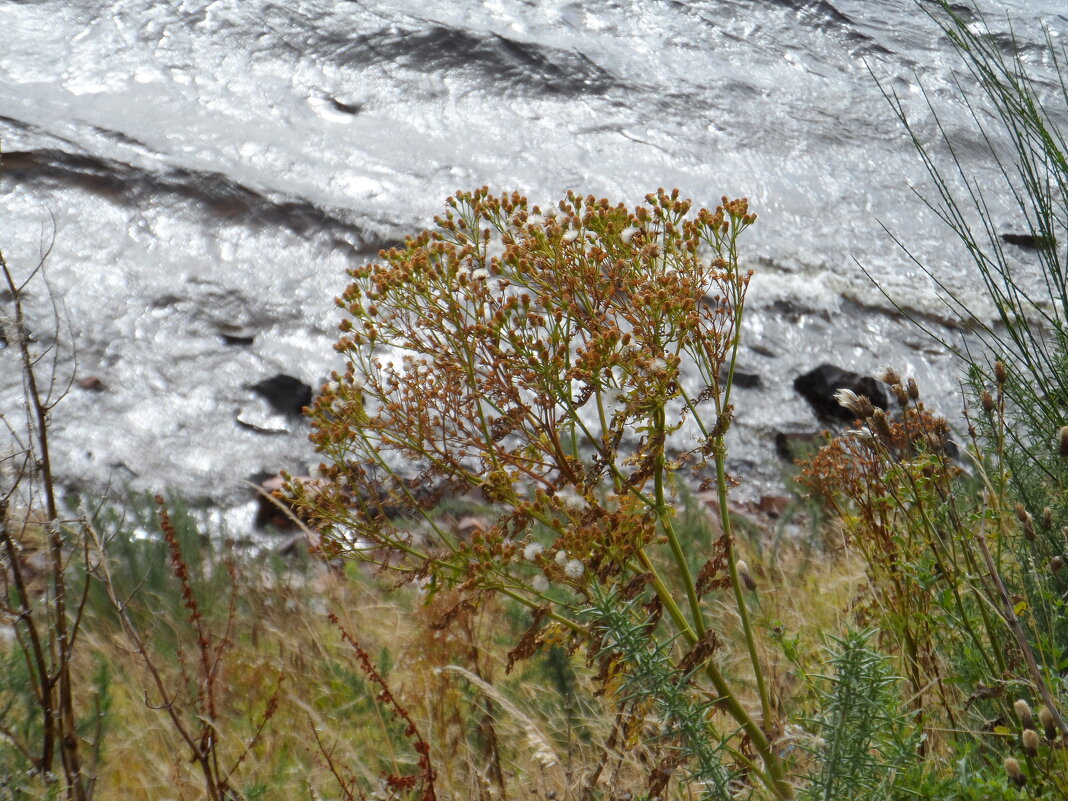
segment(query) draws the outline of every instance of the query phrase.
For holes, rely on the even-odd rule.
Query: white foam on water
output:
[[[0,148],[33,153],[44,167],[13,171],[0,184],[1,247],[15,271],[29,273],[49,243],[49,278],[69,317],[81,375],[99,375],[107,392],[73,391],[56,414],[57,463],[67,480],[108,476],[155,489],[170,486],[229,505],[244,501],[246,475],[315,463],[299,420],[288,435],[268,436],[238,425],[235,417],[255,400],[248,386],[281,371],[315,386],[339,361],[331,350],[346,267],[428,224],[452,190],[487,184],[549,205],[571,188],[634,204],[658,186],[677,186],[700,205],[714,205],[721,195],[748,196],[760,219],[742,241],[742,260],[755,269],[746,334],[773,356],[748,351],[749,367],[764,377],[762,391],[741,391],[737,434],[759,461],[771,430],[812,428],[811,412],[792,391],[792,378],[822,360],[865,371],[893,358],[928,378],[933,391],[952,396],[954,366],[891,313],[892,307],[861,267],[906,310],[936,320],[948,314],[933,284],[880,227],[898,234],[947,287],[984,319],[992,312],[961,248],[914,196],[910,185],[931,194],[923,168],[868,69],[901,98],[924,144],[945,153],[925,104],[932,99],[957,150],[985,183],[996,176],[950,77],[957,57],[909,0],[838,0],[832,4],[720,0],[674,4],[640,0],[592,9],[566,0],[427,3],[404,0],[342,5],[324,0],[199,2],[114,1],[4,3],[4,48],[0,50]],[[1068,20],[1058,0],[998,2],[984,22],[995,36],[1007,32],[1006,10],[1026,43],[1023,58],[1039,75],[1048,73],[1035,20],[1060,34]],[[1010,198],[990,190],[991,213],[999,230],[1023,230]],[[0,378],[0,408],[14,408],[20,394],[16,374],[5,367]],[[29,309],[45,329],[50,309],[38,290]],[[1013,253],[1028,281],[1039,277],[1031,254]],[[222,333],[254,336],[252,345],[226,345]]]

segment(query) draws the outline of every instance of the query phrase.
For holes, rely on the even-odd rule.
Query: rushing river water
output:
[[[332,348],[345,269],[428,223],[451,191],[485,184],[548,203],[573,188],[633,204],[658,186],[677,187],[700,204],[714,205],[721,195],[746,195],[761,218],[746,236],[743,258],[755,271],[742,369],[761,375],[762,389],[739,389],[734,466],[770,486],[776,479],[773,432],[815,430],[813,412],[792,388],[792,378],[825,360],[866,373],[885,361],[917,376],[929,396],[956,407],[956,366],[920,333],[899,321],[859,265],[912,312],[938,316],[943,308],[930,283],[881,229],[898,233],[954,291],[983,304],[958,246],[912,193],[927,177],[881,90],[897,92],[928,142],[939,143],[925,103],[934,102],[958,151],[978,174],[991,171],[953,81],[959,58],[912,0],[612,0],[356,1],[0,0],[0,146],[5,153],[0,184],[0,245],[15,273],[27,275],[47,248],[47,279],[63,310],[63,344],[76,348],[78,377],[100,379],[95,391],[75,386],[54,414],[55,461],[63,481],[98,491],[104,483],[173,488],[235,508],[249,496],[243,478],[284,468],[299,472],[314,461],[303,422],[273,415],[249,386],[281,372],[316,386],[336,363]],[[1049,74],[1040,25],[1055,38],[1068,28],[1062,0],[987,3],[989,33],[1011,46],[1009,14],[1023,60],[1040,75]],[[20,386],[9,348],[0,352],[0,409],[12,414],[20,406]],[[30,311],[40,345],[50,337],[51,318],[42,285],[35,284]],[[1005,198],[992,197],[992,213],[1007,232],[1021,228]]]

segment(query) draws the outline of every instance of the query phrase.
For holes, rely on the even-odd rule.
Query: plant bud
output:
[[[903,387],[899,383],[891,386],[891,391],[894,395],[900,407],[905,408],[908,404],[909,399],[907,393]]]
[[[980,397],[982,407],[985,413],[989,415],[993,413],[995,406],[994,400],[991,394],[988,390],[982,390]]]
[[[910,400],[917,401],[919,396],[918,386],[914,378],[910,377],[907,380],[907,393]]]
[[[1051,742],[1057,739],[1057,732],[1054,723],[1053,715],[1047,707],[1044,706],[1039,709],[1038,716],[1040,722],[1043,727],[1044,734],[1046,739]]]
[[[891,432],[885,414],[882,409],[876,409],[872,416],[875,432],[888,443],[891,439]]]
[[[1052,509],[1048,506],[1044,508],[1042,515],[1042,524],[1043,530],[1047,532],[1051,530],[1053,525]]]
[[[1068,426],[1062,426],[1059,432],[1059,452],[1062,457],[1068,457]]]
[[[1023,787],[1026,783],[1026,778],[1021,770],[1019,763],[1014,757],[1009,757],[1004,760],[1004,766],[1010,780],[1018,787]]]
[[[1063,557],[1058,555],[1051,558],[1049,564],[1050,569],[1053,574],[1057,574],[1063,566]]]
[[[1031,709],[1027,701],[1023,699],[1018,699],[1014,704],[1014,709],[1021,722],[1024,729],[1034,729],[1034,722]]]
[[[1033,729],[1025,729],[1022,734],[1021,741],[1023,750],[1025,755],[1032,758],[1037,755],[1039,743],[1039,737],[1037,732]]]
[[[999,360],[994,363],[994,372],[996,381],[1000,385],[1004,384],[1007,379],[1007,372],[1004,363]]]
[[[735,567],[740,580],[747,590],[751,592],[756,590],[757,586],[749,571],[748,565],[742,560],[737,560]]]
[[[1035,533],[1032,516],[1027,511],[1022,503],[1017,503],[1015,507],[1016,518],[1021,522],[1025,538],[1030,542],[1033,542],[1035,538]]]
[[[900,377],[893,368],[888,365],[884,365],[877,370],[875,374],[875,378],[888,386],[899,383]]]

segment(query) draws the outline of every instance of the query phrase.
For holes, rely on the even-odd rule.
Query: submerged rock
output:
[[[257,394],[264,398],[273,409],[279,413],[295,416],[301,415],[303,408],[311,404],[312,394],[312,387],[300,380],[292,376],[284,374],[279,374],[259,382],[249,387]]]
[[[827,423],[835,422],[850,423],[855,419],[855,414],[840,406],[834,394],[842,389],[848,389],[858,395],[867,396],[874,406],[885,410],[888,406],[888,399],[881,385],[873,378],[842,369],[829,364],[823,364],[794,380],[794,389],[807,400],[820,420]]]

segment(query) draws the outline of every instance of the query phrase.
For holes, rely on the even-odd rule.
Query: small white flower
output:
[[[582,562],[576,559],[570,559],[564,566],[564,573],[570,578],[576,580],[580,578],[584,571],[584,566]]]
[[[539,573],[532,581],[532,586],[535,591],[542,593],[549,589],[549,581],[544,575]]]
[[[562,242],[568,243],[572,242],[576,240],[578,236],[578,230],[570,229],[562,235]]]
[[[523,557],[528,561],[535,561],[536,557],[543,552],[544,548],[540,543],[533,542],[526,545],[523,550]]]
[[[667,365],[666,361],[662,358],[657,357],[653,359],[650,363],[650,367],[654,370],[660,371],[667,369]]]
[[[566,563],[568,559],[568,553],[562,549],[557,551],[554,558],[555,558],[556,563],[562,566]]]
[[[472,272],[470,276],[472,280],[483,280],[488,279],[490,274],[488,270],[484,268],[478,268]]]
[[[332,394],[337,392],[339,390],[340,386],[337,381],[332,380],[327,383],[326,388],[327,392]]]
[[[621,241],[625,244],[629,242],[632,237],[638,232],[638,229],[632,225],[630,225],[620,233],[620,237]]]

